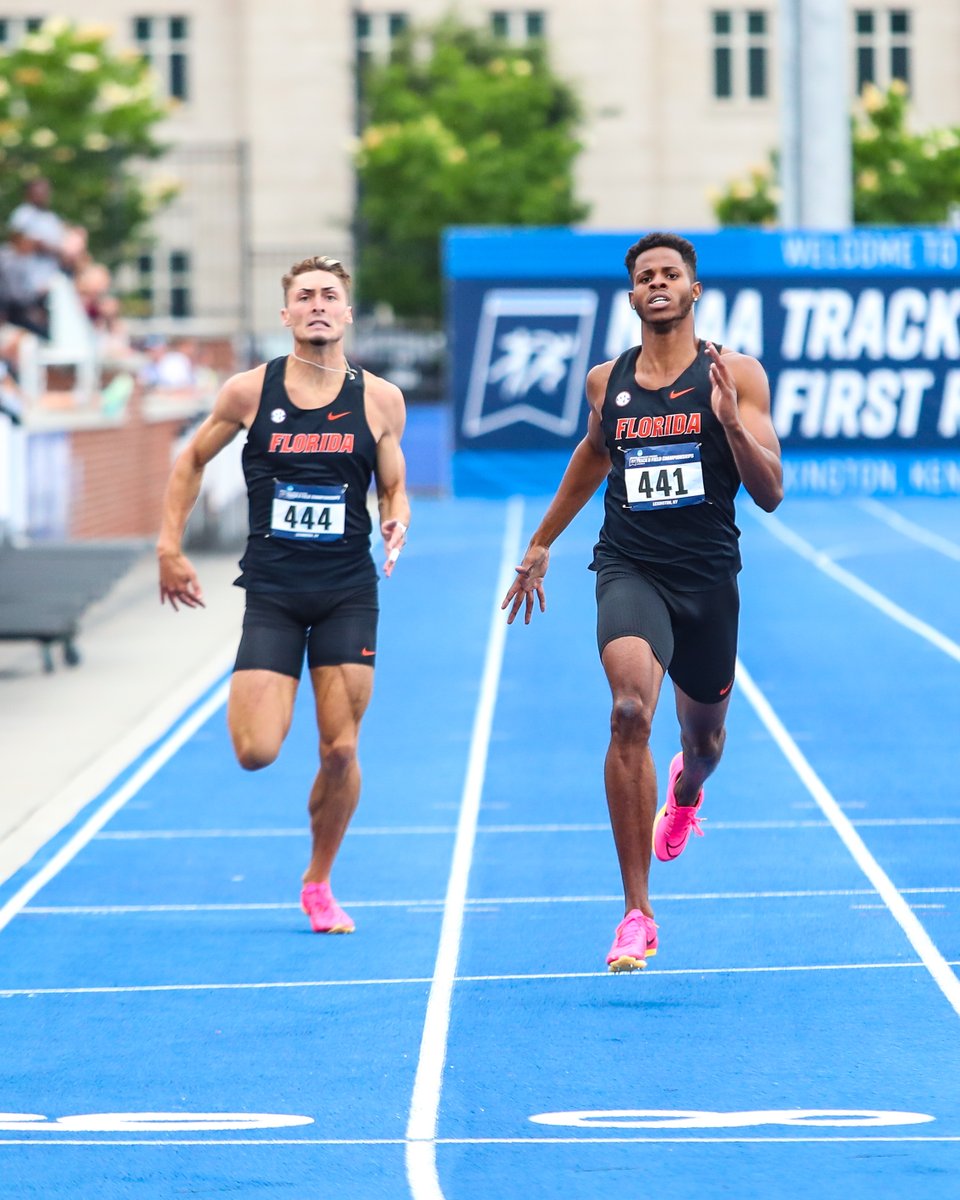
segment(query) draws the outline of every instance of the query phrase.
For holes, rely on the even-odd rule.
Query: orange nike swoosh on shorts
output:
[[[333,421],[349,415],[349,410],[345,412],[335,413],[331,413],[333,412],[327,414],[327,419]]]
[[[361,655],[364,657],[370,657],[375,655],[376,651],[374,650],[370,650],[365,647],[361,649]]]
[[[693,386],[679,391],[671,391],[668,399],[673,400],[695,390]]]

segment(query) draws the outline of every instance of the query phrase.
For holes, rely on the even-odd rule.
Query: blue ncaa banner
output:
[[[957,451],[960,423],[960,237],[947,230],[872,230],[838,234],[731,231],[687,234],[697,247],[704,293],[696,308],[699,335],[760,358],[770,376],[774,424],[786,450],[838,453],[905,450],[928,452]],[[585,430],[584,379],[591,365],[614,357],[639,340],[639,323],[629,306],[624,254],[639,233],[579,233],[569,230],[452,230],[446,238],[452,383],[458,450],[571,450]]]

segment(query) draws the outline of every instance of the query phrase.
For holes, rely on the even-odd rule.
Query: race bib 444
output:
[[[332,487],[277,483],[274,489],[271,517],[271,537],[320,542],[338,540],[343,537],[345,529],[345,484]]]

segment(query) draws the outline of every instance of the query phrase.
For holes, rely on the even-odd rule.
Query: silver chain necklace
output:
[[[291,350],[290,356],[298,361],[312,366],[318,369],[336,373],[345,374],[351,381],[355,379],[357,372],[347,363],[346,368],[332,368],[302,357]]]

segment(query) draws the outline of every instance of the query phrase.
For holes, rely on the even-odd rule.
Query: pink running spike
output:
[[[352,933],[355,929],[355,923],[340,907],[334,898],[328,883],[305,883],[301,893],[301,903],[304,911],[309,917],[312,930],[318,933]]]
[[[631,909],[617,927],[614,941],[606,959],[609,971],[614,973],[629,972],[645,969],[647,958],[656,954],[658,947],[657,926],[651,917],[646,916],[640,909]]]
[[[659,860],[670,861],[678,858],[685,848],[691,832],[702,837],[703,833],[697,813],[703,803],[704,793],[702,787],[694,805],[682,806],[677,804],[675,796],[675,784],[683,769],[683,756],[681,751],[673,758],[669,771],[666,802],[655,818],[653,833],[653,850]]]

